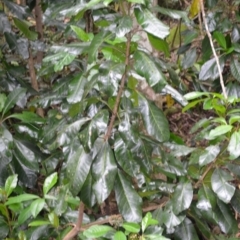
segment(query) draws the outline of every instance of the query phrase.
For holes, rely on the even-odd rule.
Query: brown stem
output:
[[[128,33],[127,36],[126,57],[125,62],[125,68],[124,72],[122,76],[120,85],[116,100],[116,102],[114,106],[110,122],[106,133],[104,137],[104,141],[106,141],[110,138],[114,123],[114,122],[116,118],[120,102],[122,94],[124,89],[125,81],[126,81],[127,73],[130,61],[130,49],[131,37],[131,33]]]
[[[64,240],[69,240],[76,236],[79,232],[81,229],[83,218],[84,208],[84,204],[82,201],[79,206],[78,214],[78,218],[76,224],[74,224],[74,228],[62,239]]]
[[[43,41],[43,28],[42,17],[41,0],[36,0],[35,12],[36,26],[36,31],[37,31],[39,35],[38,37],[39,41]],[[37,54],[37,63],[41,64],[43,57],[43,53],[42,51],[38,51]]]

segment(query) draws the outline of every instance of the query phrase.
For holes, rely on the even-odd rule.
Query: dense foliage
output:
[[[240,175],[240,112],[239,108],[240,80],[240,25],[239,0],[208,0],[202,9],[201,0],[183,1],[159,1],[135,0],[63,0],[59,1],[41,0],[20,1],[0,0],[0,32],[1,36],[0,71],[0,239],[96,239],[182,239],[186,240],[205,239],[235,239],[239,238],[240,191],[238,187]]]

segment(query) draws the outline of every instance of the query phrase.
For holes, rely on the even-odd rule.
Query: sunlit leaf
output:
[[[15,175],[9,176],[6,181],[5,184],[4,190],[6,191],[7,197],[9,196],[16,187],[17,186],[18,176],[16,173]]]
[[[17,114],[19,113],[12,114],[7,118],[15,118],[20,120],[25,123],[44,123],[45,121],[45,119],[32,112],[26,111],[22,111],[24,112]]]
[[[22,88],[15,88],[7,97],[7,99],[6,99],[2,114],[3,115],[9,111],[17,102],[18,100],[22,99],[26,92],[26,89]]]
[[[30,206],[32,215],[34,218],[37,217],[40,212],[43,208],[45,204],[45,200],[43,199],[37,199],[33,201]]]
[[[30,30],[28,25],[27,24],[27,23],[22,20],[18,18],[13,18],[13,20],[16,26],[25,36],[27,38],[30,40],[34,41],[35,40],[38,38],[38,34],[35,32]]]
[[[189,182],[184,182],[186,183],[181,183],[177,185],[177,187],[174,192],[172,200],[173,210],[175,214],[178,214],[184,210],[186,210],[191,204],[193,197],[193,193],[192,184]]]
[[[233,179],[231,175],[226,171],[222,169],[216,168],[218,169],[215,169],[212,175],[211,180],[212,189],[223,202],[228,203],[229,203],[233,196],[235,191],[235,186],[234,186],[227,181],[231,181]]]
[[[151,13],[148,9],[144,8],[136,7],[134,10],[135,15],[138,22],[146,32],[151,34],[161,39],[164,39],[169,33],[169,27],[167,26],[155,17],[153,13]]]
[[[58,179],[58,176],[56,172],[52,174],[45,179],[43,186],[43,191],[44,195],[48,193],[51,188],[55,185]]]
[[[133,188],[130,183],[123,174],[119,171],[118,172],[115,184],[115,193],[118,206],[120,212],[123,216],[126,221],[133,222],[137,222],[141,221],[142,215],[141,207],[142,203],[142,200],[137,193]]]
[[[228,148],[227,148],[229,152],[231,160],[232,160],[240,156],[240,131],[235,131],[231,136],[229,143]]]
[[[156,138],[158,141],[163,142],[168,140],[170,136],[169,128],[167,119],[166,118],[162,111],[153,104],[146,100],[141,96],[139,94],[140,98],[140,102],[139,100],[140,106],[140,111],[142,115],[144,123],[144,125],[148,133],[149,134]]]
[[[215,159],[219,153],[220,151],[220,149],[218,145],[212,145],[214,146],[210,146],[206,148],[205,149],[205,153],[200,156],[199,159],[199,165],[202,166],[206,165],[211,162],[215,160]]]
[[[75,195],[77,195],[81,189],[89,173],[92,161],[92,159],[91,155],[86,153],[83,148],[79,143],[74,141],[71,146],[69,150],[67,163],[66,166],[66,170],[67,176],[69,180],[70,188],[71,192]]]
[[[176,227],[176,229],[174,233],[174,239],[179,240],[190,240],[194,239],[195,240],[199,240],[197,233],[195,229],[194,225],[190,219],[186,218],[180,225]]]
[[[109,232],[115,230],[112,227],[104,225],[95,225],[93,226],[92,226],[83,232],[83,235],[88,238],[98,238],[103,236]]]
[[[102,145],[99,152],[94,160],[92,167],[92,175],[94,180],[93,189],[98,202],[98,203],[102,203],[109,195],[114,186],[115,179],[117,171],[117,167],[112,150],[108,143],[109,142],[102,142]]]

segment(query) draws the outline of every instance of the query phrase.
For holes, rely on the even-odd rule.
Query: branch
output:
[[[78,213],[78,219],[76,224],[74,224],[74,228],[62,239],[65,240],[69,240],[76,236],[79,232],[81,229],[83,218],[84,209],[84,205],[83,202],[80,202]]]
[[[223,94],[225,98],[226,99],[227,99],[227,95],[226,90],[223,79],[222,72],[219,61],[219,59],[218,57],[215,49],[214,46],[211,34],[209,30],[207,22],[205,13],[203,0],[200,0],[200,6],[202,14],[205,27],[206,31],[207,34],[209,39],[213,54],[215,58],[219,74],[220,78],[220,82]]]
[[[113,110],[110,122],[106,133],[104,137],[104,141],[106,141],[110,138],[112,131],[115,119],[116,119],[117,114],[121,98],[123,92],[126,79],[128,70],[128,67],[130,63],[130,51],[131,37],[131,33],[128,33],[127,36],[126,53],[125,65],[125,69],[121,79],[120,85],[116,100]],[[128,7],[128,13],[130,9],[130,4]]]

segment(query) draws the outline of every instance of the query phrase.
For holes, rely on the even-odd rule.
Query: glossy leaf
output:
[[[4,216],[0,216],[0,237],[1,239],[5,239],[7,236],[9,232],[9,227],[8,225],[3,217]]]
[[[140,230],[140,225],[136,223],[132,222],[125,222],[127,223],[123,223],[122,226],[126,231],[133,233],[138,233]]]
[[[210,146],[206,148],[205,149],[205,153],[200,156],[199,159],[199,164],[200,166],[204,166],[215,160],[215,159],[219,153],[220,151],[220,147],[217,145],[213,145],[215,146]]]
[[[92,226],[83,232],[83,235],[88,238],[96,238],[101,237],[105,235],[109,232],[115,230],[112,227],[104,225],[96,225]]]
[[[160,70],[158,67],[150,57],[145,53],[141,51],[136,51],[134,54],[134,66],[137,73],[145,78],[149,85],[152,86],[156,85],[159,81],[162,86],[164,86],[166,83],[165,77],[164,75]]]
[[[225,49],[227,48],[227,45],[225,37],[223,33],[216,31],[213,33],[213,36],[217,41],[220,46]]]
[[[9,111],[17,102],[18,101],[23,98],[26,92],[26,89],[22,88],[17,88],[13,90],[7,97],[7,99],[6,99],[4,108],[2,114],[3,115]]]
[[[75,58],[76,56],[73,54],[69,53],[65,53],[63,57],[64,58],[62,58],[55,64],[54,69],[55,72],[61,71],[65,65],[69,65]]]
[[[217,128],[211,130],[208,137],[212,139],[213,139],[221,135],[228,133],[233,127],[234,126],[228,125],[223,125],[216,127]]]
[[[169,27],[164,24],[153,15],[148,9],[144,8],[137,7],[134,9],[134,13],[136,18],[138,22],[141,26],[146,32],[151,34],[161,39],[164,39],[169,33]]]
[[[189,182],[184,182],[186,183],[181,183],[177,185],[177,187],[174,192],[172,200],[172,204],[174,213],[177,214],[181,213],[184,210],[188,209],[191,204],[193,197],[193,193],[192,184]]]
[[[199,79],[202,80],[207,80],[209,79],[214,80],[218,78],[219,76],[218,68],[217,67],[215,58],[212,59],[204,63],[201,68],[199,75]],[[221,70],[223,70],[224,64],[224,57],[220,57],[219,59],[220,65]]]
[[[240,81],[240,64],[238,60],[234,58],[231,60],[230,67],[230,69],[233,76],[239,83]]]
[[[102,142],[101,148],[96,157],[94,160],[92,167],[92,175],[94,180],[93,189],[98,202],[98,203],[102,203],[109,195],[114,186],[114,183],[117,171],[117,167],[112,150],[108,143],[106,142]]]
[[[150,212],[148,212],[144,217],[142,220],[142,231],[144,232],[148,226],[155,225],[159,224],[158,223],[158,221],[152,218],[152,216]]]
[[[153,104],[146,100],[141,96],[139,94],[140,98],[139,104],[140,110],[140,111],[142,115],[145,127],[148,133],[149,134],[156,138],[158,141],[163,142],[168,140],[170,136],[168,121],[162,111]]]
[[[183,220],[184,220],[185,216],[176,216],[172,210],[168,209],[164,210],[164,211],[162,215],[162,220],[166,227],[170,229],[170,228],[178,226]]]
[[[207,211],[209,209],[214,209],[216,205],[216,197],[213,191],[207,186],[203,185],[203,187],[199,189],[198,194],[198,199],[197,208],[203,210]]]
[[[37,39],[38,35],[36,32],[30,30],[28,24],[27,26],[26,22],[23,21],[18,18],[13,18],[14,23],[19,30],[24,34],[27,39],[28,37],[28,39],[33,41]]]
[[[119,210],[122,215],[126,221],[133,222],[137,222],[141,221],[142,215],[141,210],[142,200],[133,188],[130,183],[123,174],[122,174],[119,170],[116,178],[115,187],[114,189]]]
[[[36,218],[40,212],[44,208],[45,202],[45,200],[43,199],[37,199],[33,201],[30,206],[31,212],[33,217]]]
[[[126,236],[123,232],[119,231],[117,231],[114,235],[113,240],[127,240]]]
[[[36,114],[32,112],[24,111],[22,113],[16,114],[18,113],[14,114],[10,114],[12,115],[8,116],[8,118],[15,118],[20,120],[25,123],[44,123],[45,121],[45,119],[40,117]]]
[[[179,226],[178,225],[174,233],[174,239],[179,240],[193,240],[191,239],[197,240],[199,239],[196,231],[194,225],[190,219],[186,218]]]
[[[113,34],[112,33],[101,31],[99,33],[94,36],[94,38],[91,43],[89,47],[88,56],[88,62],[89,64],[95,61],[96,60],[99,47],[101,46],[106,39],[111,38],[109,37]]]
[[[235,191],[235,187],[231,184],[227,182],[232,180],[232,176],[229,173],[222,169],[217,168],[214,171],[211,178],[211,182],[212,188],[213,190],[222,201],[226,203],[229,203],[233,196]]]
[[[10,205],[23,202],[26,201],[27,201],[39,198],[38,196],[31,194],[23,194],[13,197],[8,198],[7,203],[6,201],[6,205]]]
[[[92,162],[92,158],[91,155],[86,153],[81,145],[76,141],[74,141],[71,146],[69,150],[67,163],[66,164],[66,171],[68,179],[69,179],[70,189],[73,194],[73,195],[77,195],[81,189],[89,173]],[[101,187],[99,190],[102,189]]]
[[[218,199],[217,202],[217,209],[216,207],[214,216],[215,220],[221,229],[222,232],[228,234],[234,234],[238,231],[237,222],[232,211],[231,210],[228,206],[228,205]]]
[[[43,186],[43,191],[44,195],[48,193],[51,188],[57,183],[58,177],[57,173],[56,172],[52,174],[45,179]]]
[[[68,94],[67,101],[72,104],[75,103],[80,102],[82,99],[84,91],[84,87],[87,82],[87,81],[83,74],[79,74],[73,78],[69,84],[68,88],[69,88]]]
[[[83,29],[76,26],[71,25],[71,28],[75,33],[79,39],[85,42],[86,42],[90,41],[93,36],[92,34],[92,37],[89,36],[91,36],[90,34],[85,32]]]
[[[116,30],[116,36],[119,37],[124,37],[126,33],[127,34],[132,29],[133,23],[132,18],[128,16],[123,17],[125,18],[120,18],[119,23]]]
[[[16,188],[18,179],[18,177],[15,173],[15,175],[9,176],[6,181],[5,184],[4,191],[5,189],[7,197],[9,197],[14,189]]]
[[[240,156],[240,131],[235,131],[231,136],[228,147],[227,149],[228,149],[230,155],[230,159],[232,160],[235,159]]]

